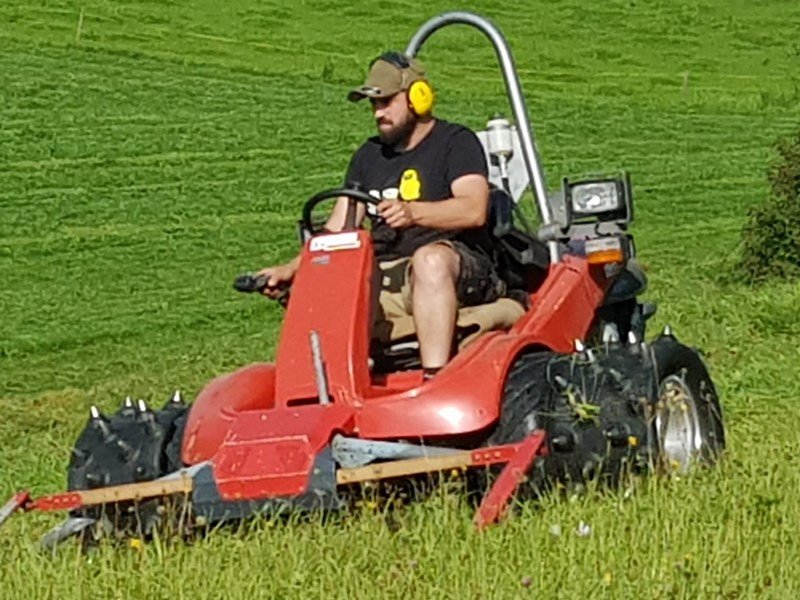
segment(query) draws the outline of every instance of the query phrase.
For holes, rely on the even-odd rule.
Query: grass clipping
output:
[[[750,209],[742,234],[742,253],[739,266],[750,282],[759,282],[772,278],[800,279],[800,130],[793,136],[778,142],[777,147],[780,158],[769,171],[769,179],[773,194],[761,205]]]

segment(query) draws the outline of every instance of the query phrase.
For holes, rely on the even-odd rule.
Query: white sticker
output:
[[[322,251],[329,252],[358,248],[362,245],[358,236],[358,232],[347,232],[317,236],[311,239],[310,246],[310,252],[316,252]]]

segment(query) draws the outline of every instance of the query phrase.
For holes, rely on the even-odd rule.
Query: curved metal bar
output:
[[[544,174],[534,139],[533,129],[528,117],[527,110],[512,55],[506,40],[496,26],[488,20],[473,13],[459,11],[446,13],[432,18],[422,25],[413,36],[406,49],[406,54],[412,57],[416,55],[425,41],[436,31],[447,25],[460,23],[471,25],[484,33],[494,46],[503,74],[507,92],[520,140],[523,155],[536,200],[537,208],[544,227],[557,223],[553,208],[549,202]]]

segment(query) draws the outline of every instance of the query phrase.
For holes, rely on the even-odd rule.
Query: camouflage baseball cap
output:
[[[403,90],[407,90],[413,82],[426,79],[425,70],[421,63],[417,60],[396,52],[387,52],[373,61],[364,84],[351,90],[347,97],[349,101],[356,102],[366,97],[373,98],[388,98]]]

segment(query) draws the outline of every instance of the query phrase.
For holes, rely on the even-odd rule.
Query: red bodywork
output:
[[[256,499],[293,495],[306,489],[315,457],[337,433],[362,439],[436,441],[455,447],[490,431],[498,419],[505,376],[516,356],[526,348],[537,347],[570,354],[575,340],[585,338],[610,283],[602,265],[590,265],[584,258],[569,256],[551,267],[543,283],[531,295],[531,307],[509,332],[488,332],[457,355],[434,379],[423,383],[420,371],[407,371],[372,377],[369,368],[369,344],[372,315],[373,245],[368,231],[350,232],[350,243],[340,249],[312,249],[312,241],[305,245],[278,346],[276,364],[255,364],[215,379],[200,393],[190,412],[181,457],[188,466],[210,459],[221,495],[225,500]],[[319,334],[331,401],[327,406],[319,402],[309,336],[312,330]]]

